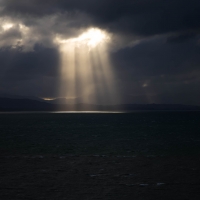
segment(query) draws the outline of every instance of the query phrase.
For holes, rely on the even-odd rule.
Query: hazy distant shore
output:
[[[131,104],[109,105],[105,105],[83,104],[82,103],[76,104],[53,104],[46,102],[42,102],[37,100],[25,99],[0,98],[0,110],[1,112],[6,111],[99,111],[106,112],[104,111],[117,112],[128,112],[141,110],[140,111],[162,110],[171,110],[169,111],[178,110],[200,110],[200,106],[189,105],[175,104]]]

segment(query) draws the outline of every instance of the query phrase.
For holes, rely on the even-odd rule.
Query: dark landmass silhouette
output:
[[[30,99],[25,98],[20,99],[8,98],[0,98],[0,110],[1,112],[12,111],[125,111],[130,112],[136,110],[200,110],[200,106],[189,105],[175,104],[130,104],[110,105],[103,105],[85,104],[81,103],[73,104],[60,104],[50,103],[45,101],[41,101]]]

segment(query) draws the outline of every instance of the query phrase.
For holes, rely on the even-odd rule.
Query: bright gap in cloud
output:
[[[56,39],[58,43],[73,43],[77,45],[77,46],[82,45],[86,45],[90,48],[94,48],[98,45],[102,43],[105,43],[109,41],[110,39],[110,38],[109,34],[102,30],[98,28],[91,28],[89,29],[81,34],[81,35],[76,38],[72,38],[65,40],[62,39],[58,37]]]
[[[4,31],[8,30],[13,27],[13,24],[9,23],[6,23],[2,25],[2,27],[4,30]]]

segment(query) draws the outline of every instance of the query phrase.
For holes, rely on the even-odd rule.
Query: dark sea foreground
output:
[[[188,111],[180,112],[157,112],[111,113],[9,113],[0,113],[0,120],[0,198],[1,200],[8,199],[68,199],[66,200],[75,199],[111,199],[115,200],[128,199],[146,200],[153,199],[200,200],[200,163],[199,159],[200,153],[200,112]]]
[[[2,155],[9,155],[30,154],[34,155],[47,154],[51,155],[56,154],[63,155],[67,154],[86,155],[102,154],[111,155],[200,155],[200,112],[160,112],[155,112],[114,113],[28,113],[16,113],[0,114],[0,151]]]

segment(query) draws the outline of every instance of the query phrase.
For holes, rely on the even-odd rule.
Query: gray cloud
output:
[[[197,36],[194,32],[188,32],[184,33],[181,33],[172,35],[167,38],[167,42],[172,43],[181,43],[186,41],[190,39],[192,39]]]
[[[46,0],[42,1],[36,0],[27,1],[26,3],[22,0],[14,1],[16,0],[2,0],[3,9],[2,14],[6,15],[9,14],[16,16],[16,15],[27,16],[38,17],[50,15],[57,13],[61,13],[78,11],[89,15],[93,20],[93,22],[116,31],[125,32],[131,32],[143,35],[149,35],[174,31],[180,31],[192,29],[199,29],[200,23],[200,2],[197,0],[176,0],[178,1],[170,0],[165,1],[155,0],[124,0],[126,1],[108,0],[97,1],[89,0],[82,0],[81,2],[77,0],[66,0],[68,1],[60,0]]]
[[[16,93],[30,95],[30,94],[38,96],[46,95],[53,96],[57,93],[55,88],[58,86],[59,70],[59,54],[56,49],[46,48],[41,45],[37,44],[34,47],[34,51],[28,52],[23,52],[22,48],[18,47],[14,49],[12,47],[8,48],[1,49],[0,54],[0,77],[1,91],[13,93]]]
[[[115,64],[114,65],[118,74],[119,82],[121,85],[121,89],[124,93],[125,101],[139,103],[137,102],[154,103],[158,102],[173,103],[173,102],[180,103],[188,103],[199,104],[199,94],[198,89],[200,86],[200,59],[198,55],[200,54],[200,47],[198,44],[198,38],[194,38],[190,40],[187,40],[182,43],[173,43],[173,45],[168,42],[168,36],[164,36],[162,37],[158,37],[144,41],[131,48],[122,49],[112,55],[112,60]]]
[[[20,94],[27,93],[31,93],[30,87],[34,95],[52,96],[56,95],[56,86],[58,79],[59,52],[54,40],[57,35],[64,39],[75,37],[82,33],[84,29],[92,26],[96,26],[109,31],[112,35],[113,42],[111,43],[112,49],[111,56],[116,76],[116,81],[124,97],[124,102],[146,102],[187,103],[198,104],[199,95],[197,95],[200,84],[200,61],[199,57],[200,53],[200,0],[194,0],[191,1],[187,0],[126,0],[122,1],[118,0],[104,0],[100,1],[88,0],[45,0],[32,0],[28,1],[20,0],[2,0],[0,4],[0,20],[2,24],[13,24],[13,26],[7,30],[0,28],[0,45],[1,49],[0,53],[1,89],[14,92],[13,85],[17,86]],[[54,89],[50,90],[48,86],[49,82],[54,82]]]

